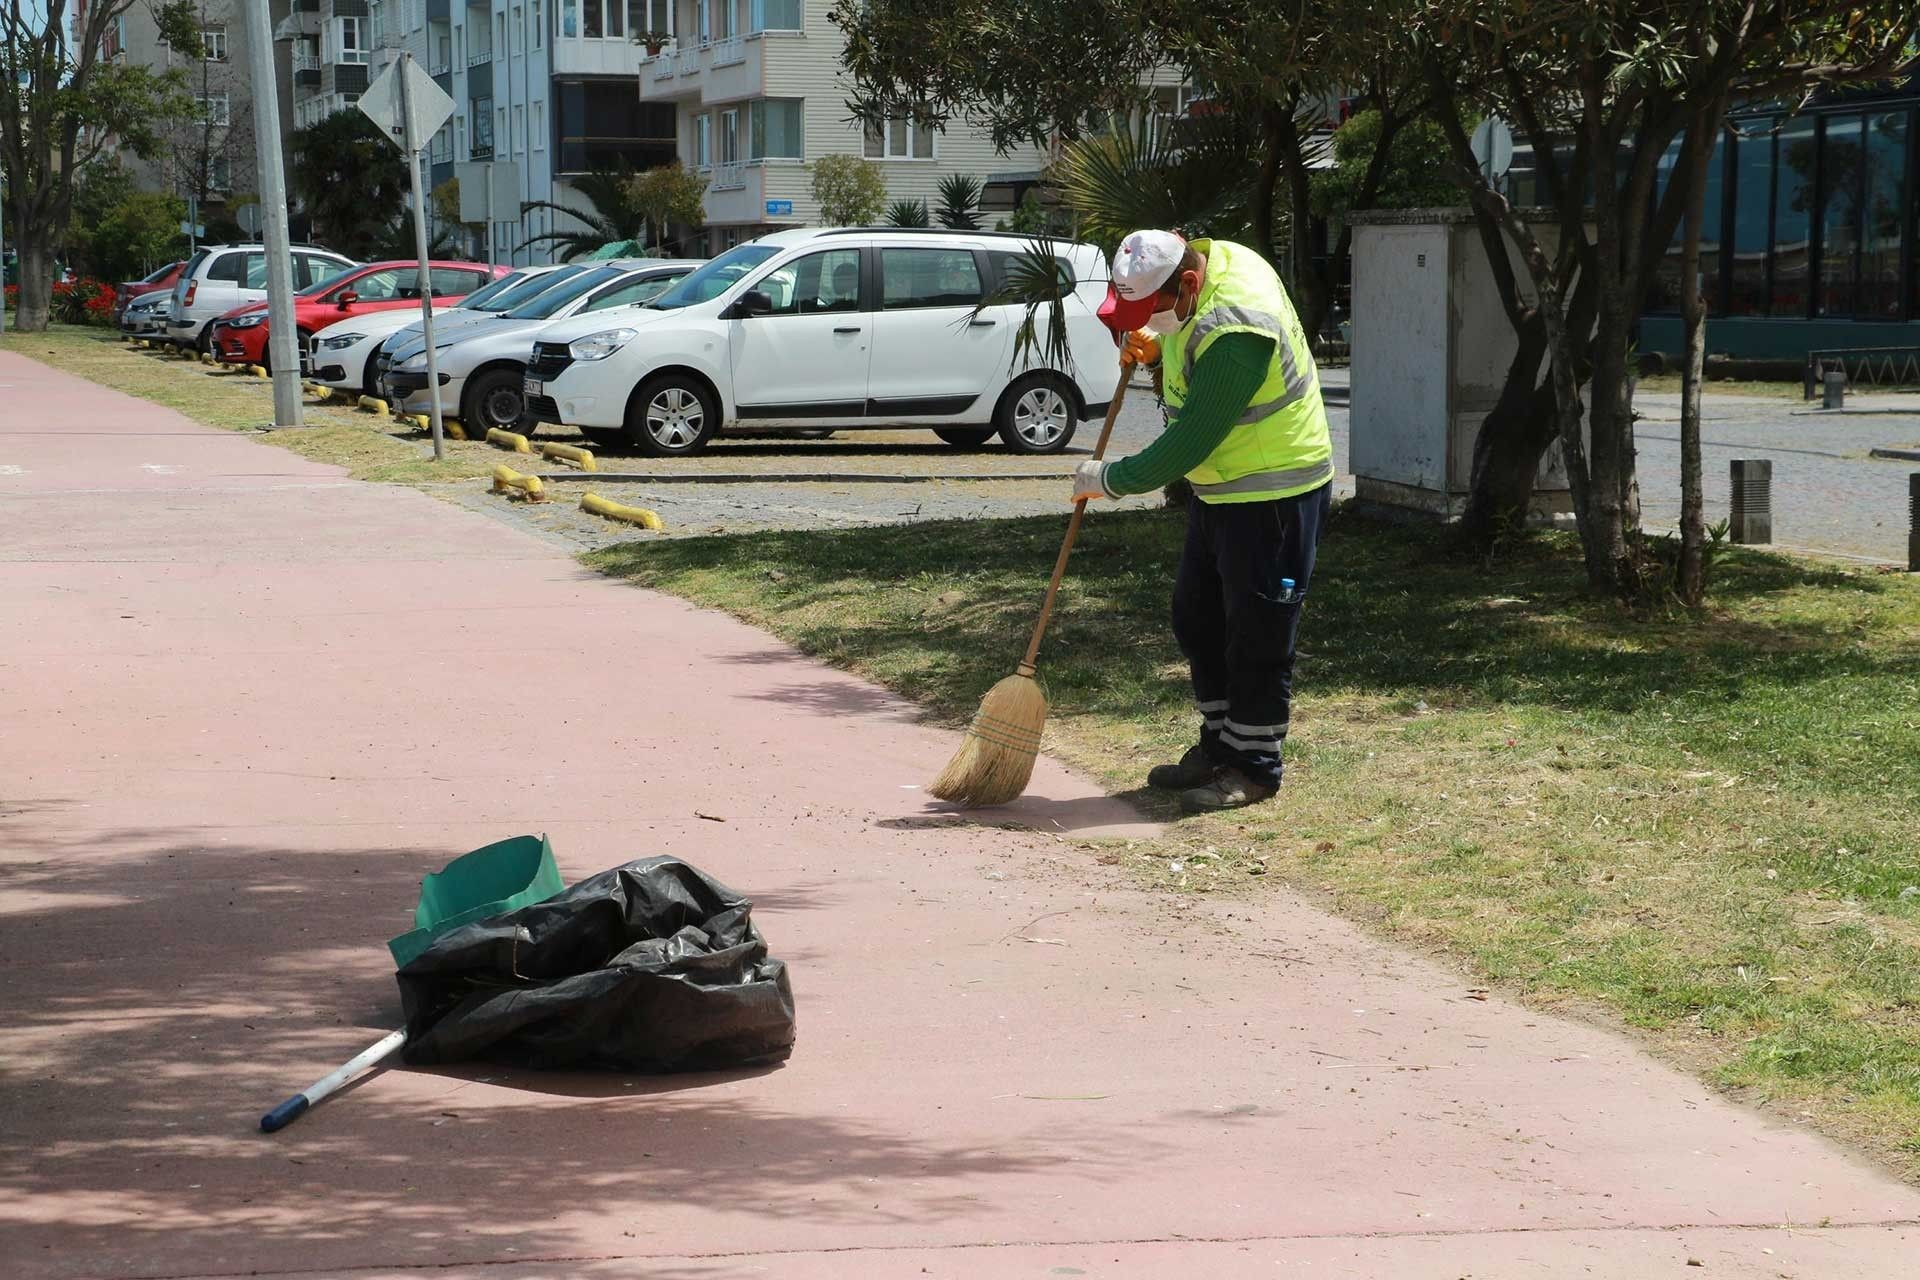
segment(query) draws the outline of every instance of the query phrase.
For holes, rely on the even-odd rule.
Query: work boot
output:
[[[1194,814],[1245,807],[1269,799],[1277,793],[1278,786],[1255,781],[1233,767],[1217,767],[1207,783],[1182,792],[1180,801],[1183,811]]]
[[[1147,775],[1148,786],[1158,789],[1183,792],[1204,785],[1210,781],[1217,767],[1207,756],[1202,746],[1196,744],[1188,749],[1178,763],[1157,765]]]

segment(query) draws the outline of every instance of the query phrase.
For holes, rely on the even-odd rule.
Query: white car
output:
[[[535,427],[537,422],[524,423],[523,385],[526,362],[537,334],[554,321],[588,313],[603,313],[645,305],[702,264],[699,260],[633,259],[593,263],[586,271],[566,279],[519,306],[454,331],[443,338],[437,325],[435,336],[443,411],[457,416],[472,434],[496,427],[511,430]],[[425,342],[417,333],[406,346],[389,347],[391,363],[383,375],[382,391],[404,412],[428,411]]]
[[[119,326],[122,333],[130,337],[145,338],[165,336],[171,296],[170,290],[162,289],[141,294],[128,303],[122,314]]]
[[[203,246],[187,263],[172,290],[166,335],[176,345],[210,351],[212,321],[240,306],[267,299],[264,247],[257,244]],[[359,264],[339,254],[310,246],[292,246],[292,289],[297,292],[330,278]]]
[[[399,310],[368,313],[341,321],[315,333],[312,342],[301,352],[302,372],[314,382],[357,394],[378,395],[377,382],[369,359],[387,338],[411,327],[417,329],[421,324],[417,307]],[[435,308],[436,333],[442,317],[457,318],[493,314],[511,305],[521,286],[558,270],[553,264],[519,268],[448,306]]]
[[[694,454],[720,433],[785,428],[842,430],[926,427],[956,447],[978,447],[997,432],[1010,451],[1053,454],[1065,448],[1080,421],[1105,413],[1119,375],[1118,349],[1096,313],[1108,285],[1105,258],[1094,245],[1050,241],[1058,268],[1073,287],[1063,306],[1071,360],[1049,368],[1032,349],[1015,358],[1015,335],[1026,314],[1021,305],[992,303],[1008,269],[1033,243],[1029,237],[995,233],[860,228],[784,230],[738,246],[696,271],[642,309],[563,320],[541,332],[528,365],[525,387],[530,417],[577,427],[597,444],[621,443],[656,456]],[[1044,337],[1049,322],[1044,312],[1035,320]]]

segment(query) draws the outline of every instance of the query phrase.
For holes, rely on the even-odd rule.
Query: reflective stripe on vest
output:
[[[1193,482],[1193,492],[1202,497],[1314,488],[1334,479],[1334,470],[1331,458],[1321,462],[1294,469],[1251,473],[1232,480],[1209,484]]]

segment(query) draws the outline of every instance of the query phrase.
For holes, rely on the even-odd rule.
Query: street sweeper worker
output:
[[[1279,276],[1258,252],[1227,240],[1186,240],[1167,230],[1139,230],[1126,237],[1115,255],[1109,295],[1099,312],[1133,362],[1159,367],[1170,426],[1152,445],[1130,457],[1079,464],[1072,497],[1117,497],[1150,492],[1184,476],[1192,486],[1187,535],[1173,590],[1172,629],[1190,668],[1201,725],[1199,740],[1177,763],[1157,765],[1148,775],[1149,786],[1179,792],[1183,810],[1200,812],[1243,807],[1273,797],[1282,781],[1282,748],[1288,731],[1297,630],[1330,500],[1334,472],[1328,424],[1309,343]]]

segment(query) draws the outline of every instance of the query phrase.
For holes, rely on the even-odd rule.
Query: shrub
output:
[[[59,282],[53,285],[50,303],[51,319],[57,323],[104,326],[111,323],[111,315],[116,295],[113,287],[98,280],[84,278],[71,282]]]

